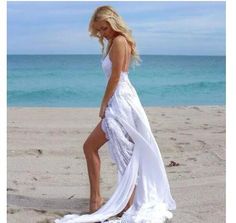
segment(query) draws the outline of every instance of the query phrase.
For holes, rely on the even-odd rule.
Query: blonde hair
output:
[[[113,30],[119,33],[126,38],[127,41],[131,47],[131,57],[132,63],[134,63],[137,65],[139,65],[141,61],[136,48],[136,44],[134,39],[132,36],[132,32],[129,28],[124,21],[121,16],[119,16],[117,12],[110,6],[99,6],[95,11],[91,18],[89,25],[89,30],[90,36],[99,38],[99,42],[102,46],[102,54],[104,54],[105,47],[104,46],[104,39],[94,27],[94,22],[101,21],[107,21],[110,25]],[[108,45],[106,50],[106,54],[107,54],[110,47],[110,45]]]

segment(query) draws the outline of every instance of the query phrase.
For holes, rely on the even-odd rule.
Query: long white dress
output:
[[[92,214],[81,215],[73,214],[67,215],[60,219],[55,220],[55,223],[75,223],[98,222],[143,223],[163,223],[166,219],[171,219],[173,215],[170,210],[176,210],[176,204],[171,194],[168,180],[160,151],[152,132],[150,126],[149,122],[135,89],[131,83],[128,76],[128,72],[121,72],[119,82],[113,95],[110,99],[105,112],[105,116],[102,120],[102,128],[105,133],[108,140],[108,146],[111,158],[117,167],[118,181],[115,191],[108,201],[102,207]],[[122,216],[119,220],[107,220],[107,219],[120,213],[125,207],[131,196],[136,185],[134,200],[132,205]],[[110,77],[112,68],[112,63],[108,54],[102,61],[102,65],[107,81]]]

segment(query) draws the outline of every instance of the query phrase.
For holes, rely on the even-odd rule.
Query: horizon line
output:
[[[75,53],[67,54],[69,53],[64,54],[62,53],[52,54],[48,53],[50,54],[45,53],[41,54],[25,54],[21,53],[19,54],[5,54],[8,56],[26,56],[30,55],[32,56],[43,55],[41,56],[46,55],[44,56],[49,55],[47,56],[52,55],[53,56],[66,55],[75,55],[92,56],[90,55],[97,56],[102,56],[102,54],[81,54]],[[226,54],[138,54],[141,56],[226,56]]]

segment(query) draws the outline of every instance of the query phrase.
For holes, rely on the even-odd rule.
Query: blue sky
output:
[[[225,2],[122,2],[51,2],[7,2],[8,44],[8,54],[100,54],[100,46],[97,39],[90,37],[88,33],[88,24],[91,16],[96,7],[103,5],[112,5],[124,19],[132,31],[140,54],[177,55],[225,55]]]

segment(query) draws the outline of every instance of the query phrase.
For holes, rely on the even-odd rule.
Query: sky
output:
[[[138,52],[142,55],[225,55],[225,33],[226,29],[225,12],[225,2],[141,2],[126,2],[122,1],[118,2],[98,2],[54,2],[50,1],[46,2],[20,2],[7,2],[7,30],[8,54],[101,54],[101,47],[96,38],[89,36],[88,29],[89,20],[97,6],[108,5],[113,6],[116,10],[124,19],[131,30],[137,45]]]

